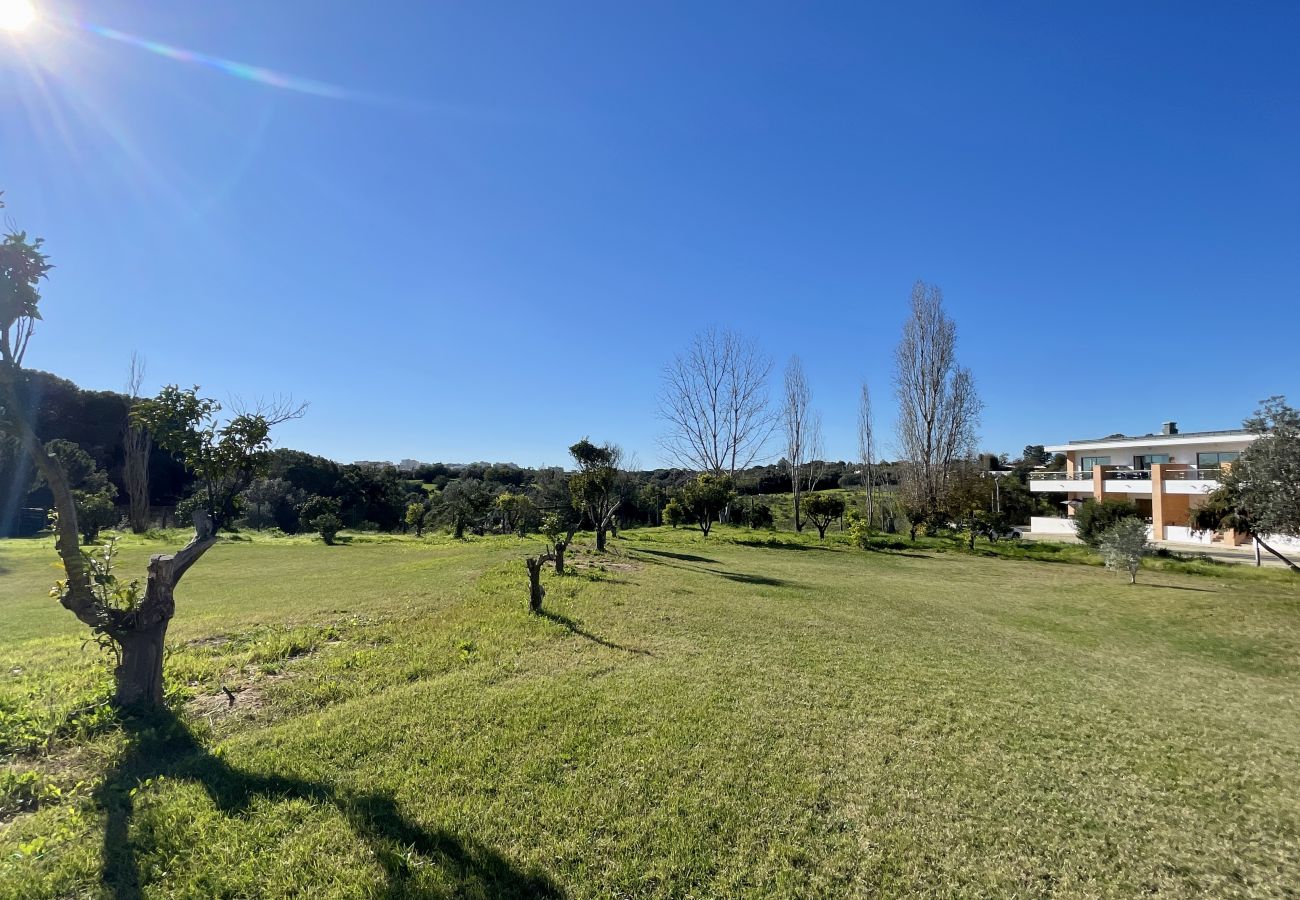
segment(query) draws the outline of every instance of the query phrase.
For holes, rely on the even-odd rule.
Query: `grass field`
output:
[[[1098,567],[940,552],[940,545],[873,553],[806,536],[762,535],[720,527],[710,539],[670,528],[625,533],[605,558],[579,551],[577,575],[548,578],[547,615],[527,614],[522,538],[357,539],[339,548],[291,538],[222,542],[189,574],[179,593],[167,666],[174,713],[124,724],[96,704],[108,690],[105,662],[70,615],[45,596],[56,572],[49,540],[0,541],[0,754],[0,897],[337,897],[1136,896],[1294,897],[1300,880],[1300,591],[1287,574],[1204,566],[1205,575],[1153,568],[1136,587]],[[127,571],[163,545],[125,540]]]

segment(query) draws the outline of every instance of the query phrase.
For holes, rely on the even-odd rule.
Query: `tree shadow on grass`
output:
[[[787,580],[766,576],[722,570],[700,566],[688,565],[682,565],[663,559],[652,559],[645,560],[652,563],[695,573],[714,575],[734,581],[747,584],[780,587],[798,587],[796,583]],[[664,553],[660,555],[676,558],[680,558],[684,555]]]
[[[767,576],[715,570],[704,570],[736,582],[747,584],[778,587],[791,587],[796,585],[792,582],[783,579]]]
[[[1152,583],[1148,582],[1140,582],[1138,586],[1163,589],[1168,589],[1197,592],[1217,593],[1217,589],[1209,588],[1195,587]]]
[[[135,799],[131,792],[145,779],[163,777],[200,784],[220,811],[229,816],[243,816],[258,797],[333,805],[345,817],[357,838],[369,846],[385,872],[385,885],[372,896],[420,898],[444,896],[412,882],[415,867],[437,864],[458,882],[457,895],[530,898],[561,898],[565,895],[546,875],[522,871],[492,849],[440,830],[431,832],[405,818],[394,799],[386,794],[344,792],[323,782],[240,771],[207,751],[182,720],[169,710],[122,720],[131,736],[130,746],[95,795],[106,815],[102,861],[102,883],[108,895],[118,900],[133,900],[142,896],[143,881],[130,831]],[[421,859],[412,865],[412,854]]]
[[[719,562],[711,558],[690,554],[636,547],[632,547],[631,550],[638,553],[650,554],[656,556],[666,557],[689,562],[714,563]]]
[[[545,609],[540,609],[537,614],[564,627],[576,635],[608,648],[639,655],[654,656],[652,652],[639,648],[630,647],[605,639],[586,630],[577,622],[570,617]]]

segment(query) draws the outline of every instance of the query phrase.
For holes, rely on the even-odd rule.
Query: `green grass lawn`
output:
[[[123,724],[96,703],[107,694],[105,662],[70,615],[45,596],[55,571],[50,540],[0,541],[0,755],[0,897],[870,896],[1296,896],[1300,861],[1300,587],[1283,573],[1146,571],[1137,587],[1098,567],[937,551],[942,545],[873,553],[806,536],[766,535],[719,527],[712,538],[666,529],[624,533],[606,558],[579,551],[577,575],[547,578],[546,616],[526,612],[525,539],[368,539],[336,547],[290,538],[222,542],[188,575],[179,592],[167,669],[175,713]],[[163,545],[125,541],[124,572]]]

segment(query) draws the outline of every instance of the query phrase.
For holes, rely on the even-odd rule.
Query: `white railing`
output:
[[[1165,480],[1193,480],[1218,481],[1221,474],[1221,468],[1215,468],[1170,470],[1165,472]]]
[[[1057,472],[1031,472],[1029,475],[1029,481],[1092,481],[1092,473],[1079,471],[1072,472],[1061,471]]]

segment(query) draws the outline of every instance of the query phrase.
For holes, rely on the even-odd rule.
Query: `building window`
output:
[[[1197,468],[1202,469],[1218,468],[1224,463],[1229,463],[1239,459],[1240,452],[1202,452],[1197,454]]]
[[[1091,472],[1095,466],[1104,466],[1112,464],[1109,456],[1086,456],[1080,458],[1079,462],[1081,471],[1085,473]]]
[[[1136,455],[1134,458],[1134,468],[1138,470],[1145,470],[1150,469],[1153,464],[1168,464],[1171,457],[1167,454],[1150,454],[1148,455]]]

